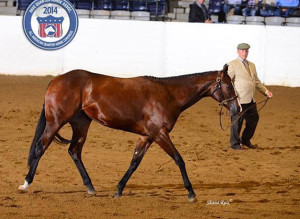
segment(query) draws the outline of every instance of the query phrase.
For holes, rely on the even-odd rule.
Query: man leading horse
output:
[[[250,46],[246,43],[242,43],[237,46],[238,58],[228,63],[228,73],[231,78],[236,90],[238,97],[240,103],[242,108],[242,115],[239,119],[239,115],[232,115],[231,118],[232,123],[231,130],[231,134],[230,138],[231,148],[235,150],[240,150],[244,149],[240,146],[245,146],[249,148],[255,148],[250,141],[254,134],[259,118],[255,101],[254,96],[256,88],[260,93],[265,95],[269,98],[273,98],[273,94],[262,84],[257,75],[255,65],[251,62],[246,59],[248,55]],[[246,126],[240,139],[240,134],[242,126],[244,120],[246,120]]]

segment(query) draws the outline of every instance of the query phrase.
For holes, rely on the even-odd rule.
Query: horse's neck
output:
[[[174,85],[171,89],[173,95],[176,99],[182,111],[188,108],[197,102],[204,97],[206,97],[210,95],[210,88],[211,84],[215,81],[216,75],[214,74],[207,75],[203,75],[199,74],[199,75],[188,78],[190,77],[179,79],[181,80],[179,84]]]

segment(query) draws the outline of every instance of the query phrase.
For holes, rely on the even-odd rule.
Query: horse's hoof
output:
[[[88,193],[88,194],[93,195],[95,194],[95,191],[94,190],[90,190],[89,188]]]
[[[26,186],[25,188],[24,185],[20,185],[18,189],[21,191],[19,192],[26,192],[27,190]]]
[[[119,198],[123,195],[117,193],[115,193],[114,198]]]
[[[93,186],[92,183],[90,183],[86,185],[88,189],[88,194],[93,195],[95,194],[95,191]]]
[[[26,192],[29,187],[29,183],[25,180],[24,184],[19,186],[19,190],[24,191],[22,192]]]
[[[190,203],[196,203],[198,201],[195,195],[191,197],[188,197],[188,199]]]

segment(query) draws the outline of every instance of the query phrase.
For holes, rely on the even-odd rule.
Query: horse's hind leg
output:
[[[90,194],[94,194],[94,188],[92,184],[91,180],[83,164],[81,157],[82,148],[85,142],[87,134],[91,121],[92,120],[83,113],[79,113],[81,114],[76,115],[70,122],[73,132],[72,141],[70,146],[68,150],[70,155],[72,158],[82,178],[83,182],[83,184],[87,186],[88,188],[88,193]]]
[[[117,193],[115,194],[115,198],[122,196],[122,194],[123,190],[126,185],[127,182],[133,173],[138,167],[143,157],[147,150],[150,146],[152,144],[152,140],[148,137],[144,136],[140,136],[140,138],[136,146],[132,160],[130,164],[130,166],[127,171],[123,177],[120,181],[117,188]]]
[[[188,200],[191,202],[197,201],[195,197],[196,195],[193,190],[192,185],[189,179],[186,171],[185,164],[183,159],[175,147],[171,140],[167,131],[164,130],[163,129],[157,139],[154,141],[171,157],[172,157],[175,162],[179,167],[181,172],[184,183],[185,188],[187,189],[189,193],[188,196]]]
[[[25,183],[18,188],[21,190],[26,191],[32,182],[34,178],[37,167],[40,160],[42,156],[51,143],[54,138],[56,133],[61,127],[60,125],[52,123],[46,123],[45,129],[44,129],[43,133],[40,138],[37,142],[34,148],[32,161],[31,162],[29,167],[29,171],[26,177],[25,178]]]

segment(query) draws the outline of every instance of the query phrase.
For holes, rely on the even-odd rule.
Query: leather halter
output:
[[[216,79],[216,82],[215,89],[212,93],[212,96],[216,91],[220,90],[222,99],[224,99],[218,104],[221,106],[219,114],[219,123],[222,130],[225,131],[224,127],[223,129],[222,120],[222,110],[224,105],[230,106],[228,104],[228,103],[238,98],[238,96],[236,95],[232,97],[225,99],[225,98],[222,91],[221,87],[222,81],[220,77],[220,73],[219,71]]]
[[[220,73],[219,71],[216,79],[216,83],[217,82],[215,86],[215,90],[212,92],[211,96],[213,96],[213,95],[216,91],[220,90],[221,94],[221,98],[223,99],[219,104],[220,106],[227,105],[228,107],[228,103],[238,98],[238,96],[236,95],[232,97],[225,99],[225,98],[222,91],[221,86],[223,82],[222,81],[220,77]]]
[[[229,128],[241,118],[250,108],[255,107],[253,106],[251,107],[246,110],[239,115],[238,118],[233,121],[232,122],[231,126],[230,126],[225,129],[223,128],[222,121],[222,110],[224,105],[227,105],[228,107],[228,103],[238,98],[238,96],[236,95],[232,97],[225,99],[221,88],[221,84],[222,82],[219,73],[221,72],[218,72],[218,77],[217,75],[216,82],[217,82],[215,86],[215,90],[213,91],[211,95],[213,95],[216,91],[220,90],[221,92],[221,96],[223,100],[219,104],[221,107],[219,114],[219,121],[221,129],[224,131],[228,128]],[[269,99],[270,98],[265,98],[267,99],[262,101],[258,103],[257,102],[255,106],[261,103],[264,103],[262,107],[258,110],[258,112],[264,107]]]

